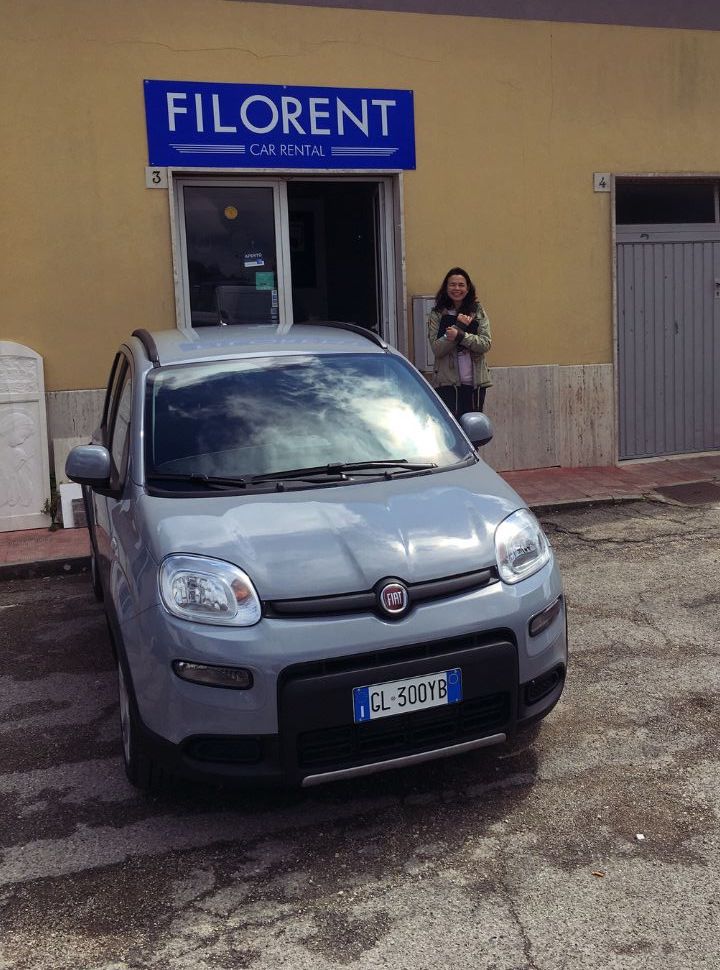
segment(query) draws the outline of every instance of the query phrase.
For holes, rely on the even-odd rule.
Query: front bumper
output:
[[[565,606],[540,635],[529,637],[528,622],[563,594],[559,573],[554,563],[513,588],[500,584],[421,605],[397,622],[364,615],[300,619],[265,618],[253,627],[241,629],[192,624],[170,616],[160,607],[148,609],[121,626],[121,642],[128,661],[146,745],[151,756],[179,774],[198,779],[218,778],[261,784],[284,782],[306,784],[436,757],[504,739],[524,724],[547,714],[562,693],[567,659]],[[463,671],[463,702],[357,724],[353,722],[352,689],[455,668]],[[173,674],[171,665],[174,660],[243,667],[252,671],[253,687],[246,691],[189,684]]]
[[[145,728],[145,742],[154,757],[175,773],[192,779],[266,785],[287,783],[307,786],[439,758],[504,741],[522,726],[546,715],[558,701],[564,685],[565,661],[556,661],[548,670],[528,683],[519,684],[517,646],[509,636],[476,635],[450,639],[392,652],[379,663],[376,655],[365,655],[296,665],[285,669],[277,685],[279,730],[276,734],[195,734],[174,745]],[[456,667],[463,671],[463,701],[359,724],[353,723],[351,698],[353,687],[414,677]]]

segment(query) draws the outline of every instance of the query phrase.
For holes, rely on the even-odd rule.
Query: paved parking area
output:
[[[302,792],[234,794],[179,785],[152,799],[137,794],[125,780],[119,756],[115,688],[103,617],[84,574],[28,579],[0,584],[0,968],[212,970],[284,968],[472,968],[476,970],[573,970],[716,967],[720,920],[720,822],[719,507],[638,502],[620,506],[550,513],[544,520],[564,571],[571,616],[571,669],[565,697],[538,732],[502,747],[423,767]]]

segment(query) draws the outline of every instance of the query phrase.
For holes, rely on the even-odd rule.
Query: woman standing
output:
[[[458,266],[448,271],[437,293],[435,305],[428,318],[428,337],[435,359],[433,383],[440,397],[457,418],[466,412],[483,410],[487,386],[491,386],[490,373],[485,361],[485,355],[491,347],[491,333],[489,320],[477,298],[475,288],[467,272]]]

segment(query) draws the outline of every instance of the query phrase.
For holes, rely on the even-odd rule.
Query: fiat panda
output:
[[[497,743],[550,712],[563,691],[567,660],[566,615],[560,572],[545,534],[526,504],[480,457],[477,450],[493,436],[490,421],[483,413],[467,414],[457,423],[419,372],[378,335],[351,325],[309,323],[282,333],[274,326],[253,325],[134,333],[116,352],[100,426],[91,444],[74,448],[67,461],[67,476],[84,487],[91,541],[92,585],[107,614],[117,667],[122,748],[127,776],[137,787],[152,788],[171,775],[256,785],[287,783],[308,786],[458,754]]]

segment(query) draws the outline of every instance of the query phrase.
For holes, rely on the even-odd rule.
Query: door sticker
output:
[[[275,275],[273,271],[267,272],[255,272],[255,288],[258,290],[272,290],[275,286]]]

